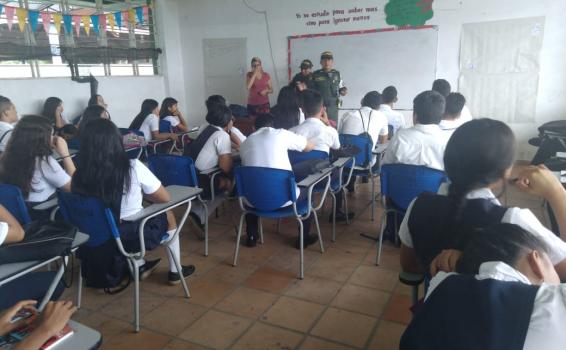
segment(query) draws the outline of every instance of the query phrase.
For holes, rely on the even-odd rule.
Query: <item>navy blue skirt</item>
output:
[[[167,217],[165,213],[163,213],[147,221],[144,228],[144,239],[146,250],[151,250],[160,245],[163,239],[167,238],[167,232],[168,228]],[[118,227],[124,247],[128,252],[136,252],[140,250],[140,245],[138,229],[140,224],[140,222],[123,221]]]

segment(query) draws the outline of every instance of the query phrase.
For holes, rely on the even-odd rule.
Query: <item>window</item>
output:
[[[35,1],[29,0],[25,2],[0,0],[0,4],[5,8],[0,14],[0,78],[30,78],[84,76],[107,76],[111,75],[122,76],[155,75],[159,72],[158,57],[161,50],[157,48],[154,18],[151,0],[132,0],[128,2],[116,0],[87,0]],[[17,17],[14,10],[12,25],[8,24],[6,7],[19,8],[22,2],[26,9],[51,14],[49,25],[43,25],[43,15],[40,15],[35,32],[32,28],[27,18],[24,32],[20,31]],[[72,33],[68,33],[63,22],[60,28],[56,28],[53,14],[63,14],[72,16]],[[131,8],[134,12],[135,21],[130,20],[119,26],[114,14],[128,13]],[[99,33],[96,33],[90,16],[99,15]],[[139,21],[137,15],[143,8],[143,23]],[[82,16],[88,16],[88,28],[82,21]],[[79,23],[77,32],[76,22]]]

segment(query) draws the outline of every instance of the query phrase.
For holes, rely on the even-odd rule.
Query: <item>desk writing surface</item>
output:
[[[183,186],[175,185],[171,185],[166,187],[167,190],[171,196],[171,200],[165,203],[155,203],[145,208],[139,212],[129,217],[123,218],[123,220],[128,221],[137,221],[145,218],[163,210],[176,205],[187,200],[191,200],[197,196],[202,192],[201,188]]]

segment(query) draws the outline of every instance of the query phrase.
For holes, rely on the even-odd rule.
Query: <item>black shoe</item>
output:
[[[309,236],[304,236],[303,240],[304,244],[304,248],[307,248],[308,246],[313,244],[317,242],[318,240],[318,236],[316,235],[307,235]],[[297,249],[300,249],[300,241],[298,238],[295,245]]]
[[[180,283],[179,273],[169,272],[168,275],[168,283],[171,285],[175,285]],[[184,278],[185,278],[189,276],[195,272],[195,266],[193,265],[188,265],[186,266],[182,266],[182,273]]]
[[[250,235],[248,234],[247,238],[246,243],[245,243],[247,247],[256,247],[258,239],[258,236],[256,235]]]
[[[354,218],[354,214],[355,213],[351,212],[347,214],[341,211],[337,211],[336,216],[336,222],[340,222],[348,220],[352,220]],[[333,215],[332,212],[329,216],[329,222],[333,223]]]
[[[355,181],[353,178],[347,186],[346,185],[346,189],[347,189],[349,193],[354,193],[355,191]]]
[[[153,271],[155,270],[159,263],[160,263],[161,259],[159,259],[161,258],[153,260],[145,261],[144,265],[140,266],[139,269],[139,276],[140,280],[143,280],[150,276]]]

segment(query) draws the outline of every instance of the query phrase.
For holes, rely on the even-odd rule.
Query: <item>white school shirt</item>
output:
[[[555,285],[551,285],[543,283],[539,288],[536,294],[531,315],[528,329],[523,347],[524,350],[561,350],[566,348],[566,332],[564,332],[564,326],[566,323],[566,284]],[[501,281],[516,282],[531,284],[527,277],[512,267],[500,261],[484,262],[480,267],[478,275],[475,276],[477,280],[493,279]],[[456,273],[439,272],[431,281],[427,295],[427,299],[435,289],[439,285],[448,277]],[[514,310],[508,310],[510,313]]]
[[[555,265],[566,258],[566,242],[563,241],[541,223],[529,209],[523,209],[515,207],[510,207],[505,213],[500,223],[507,223],[519,225],[524,229],[536,236],[543,241],[549,249],[549,256],[551,261]],[[412,248],[413,242],[408,223],[415,199],[409,206],[399,229],[399,234],[401,242],[406,246]],[[486,188],[482,188],[470,192],[466,198],[469,199],[475,199],[482,198],[491,200],[496,206],[501,204],[490,189]],[[448,184],[443,184],[439,189],[438,194],[447,195]]]
[[[447,120],[443,119],[439,124],[439,126],[447,136],[448,138],[449,139],[457,128],[462,124],[459,117],[454,120]]]
[[[398,163],[425,166],[433,169],[444,170],[444,165],[443,160],[445,148],[449,138],[440,128],[437,124],[417,124],[410,128],[399,130],[390,141],[383,159],[383,164],[394,164]]]
[[[1,142],[0,143],[0,152],[4,152],[7,144],[10,138],[13,131],[14,126],[12,124],[2,121],[0,121],[0,138],[2,138]]]
[[[152,134],[152,132],[159,131],[159,118],[157,115],[153,114],[149,114],[144,120],[139,130],[144,134],[144,138],[148,141],[152,140],[153,139]]]
[[[130,160],[130,190],[122,196],[121,204],[120,219],[136,214],[143,209],[142,203],[143,203],[143,194],[151,194],[157,191],[160,187],[161,183],[157,178],[142,162],[137,159]]]
[[[314,150],[321,151],[329,153],[331,148],[332,149],[336,150],[340,148],[340,143],[337,130],[332,127],[325,125],[319,118],[307,118],[303,123],[290,129],[291,132],[303,136],[315,145]]]
[[[169,122],[173,128],[181,124],[179,117],[177,116],[170,115],[165,117],[164,120]]]
[[[384,136],[388,135],[388,121],[386,116],[380,111],[372,109],[369,107],[363,107],[358,111],[352,111],[344,115],[339,128],[339,132],[342,134],[358,135],[367,131],[371,137],[375,145],[378,141],[380,136]]]
[[[458,119],[461,125],[473,119],[472,115],[467,105],[464,105],[459,118]]]
[[[9,225],[5,222],[0,222],[0,246],[3,244],[7,236],[9,229]]]
[[[217,126],[212,126],[218,130],[212,134],[206,142],[195,160],[195,166],[199,171],[204,171],[218,166],[218,160],[221,155],[231,154],[232,151],[230,137],[223,129]]]
[[[240,147],[240,155],[243,166],[265,167],[293,171],[288,157],[288,150],[299,151],[303,151],[307,145],[307,138],[284,129],[276,129],[269,127],[263,127],[252,134],[244,141]]]
[[[35,171],[32,178],[30,192],[26,201],[33,202],[41,202],[45,201],[59,189],[71,181],[71,178],[60,165],[52,156],[48,156],[46,160],[42,158],[38,158],[36,161]]]
[[[232,127],[230,130],[230,132],[235,134],[241,142],[245,141],[246,140],[246,136],[237,128],[236,127]],[[204,123],[199,129],[197,136],[200,135],[209,124],[208,123]]]
[[[387,119],[389,125],[392,125],[395,133],[400,129],[406,127],[406,123],[404,115],[400,112],[393,110],[390,105],[384,104],[380,104],[379,111],[385,115]]]

